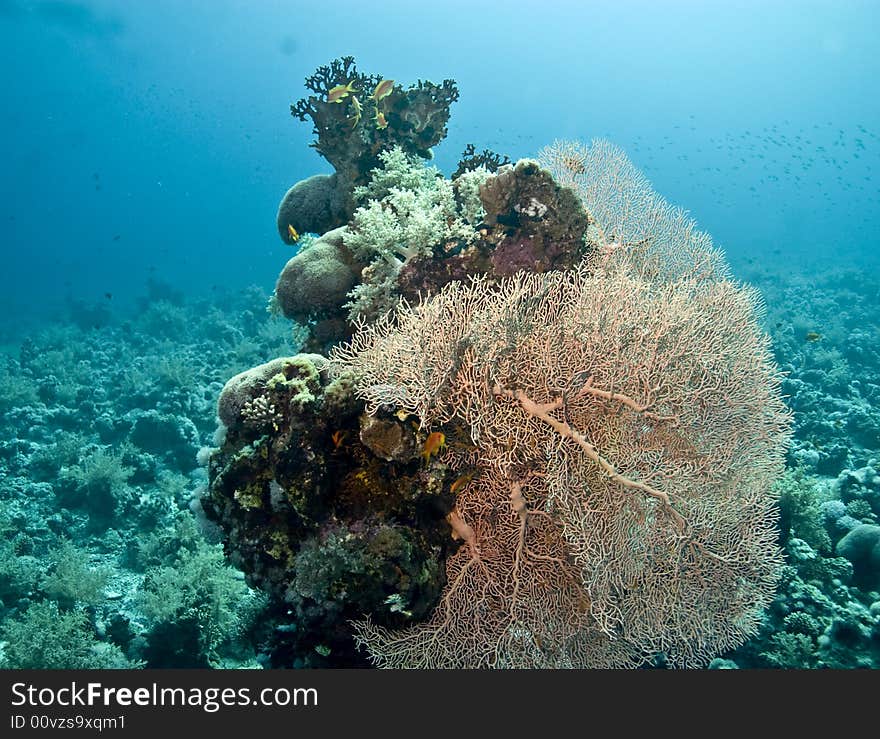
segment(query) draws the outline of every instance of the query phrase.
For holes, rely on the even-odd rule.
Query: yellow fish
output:
[[[351,98],[352,109],[354,113],[353,118],[353,122],[352,127],[356,127],[361,118],[361,114],[363,109],[361,104],[355,95],[352,95]]]
[[[814,342],[818,341],[822,338],[822,334],[815,332],[811,331],[806,334],[805,339],[809,342]]]
[[[452,484],[449,491],[454,494],[467,485],[473,478],[475,473],[473,470],[458,477]]]
[[[343,85],[336,85],[328,91],[327,102],[330,103],[339,103],[351,93],[358,92],[353,86],[353,81]]]
[[[395,83],[394,80],[386,79],[382,79],[376,86],[371,96],[371,98],[377,102],[391,94]]]
[[[388,124],[385,118],[384,113],[378,112],[375,119],[377,129],[383,129],[387,128]]]
[[[293,226],[290,224],[288,224],[288,235],[291,243],[296,243],[300,238],[300,236]]]
[[[430,460],[430,457],[438,454],[440,450],[446,446],[446,442],[445,435],[441,432],[432,432],[427,438],[424,444],[422,454],[426,463]]]

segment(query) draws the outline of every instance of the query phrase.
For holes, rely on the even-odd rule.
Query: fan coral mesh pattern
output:
[[[378,663],[390,666],[599,666],[635,664],[661,650],[673,665],[698,665],[750,635],[775,586],[780,562],[769,486],[781,467],[788,422],[764,338],[753,322],[755,295],[728,282],[704,283],[691,279],[656,286],[623,270],[597,274],[582,270],[518,277],[496,288],[485,282],[453,283],[421,308],[402,307],[395,319],[363,328],[350,345],[333,354],[334,365],[355,370],[367,407],[401,407],[416,413],[427,426],[458,419],[470,427],[477,459],[447,458],[455,468],[477,463],[480,473],[459,497],[449,523],[464,543],[449,563],[447,592],[432,621],[395,634],[361,623],[357,634]]]
[[[441,602],[429,621],[393,632],[364,620],[356,625],[356,638],[378,665],[392,667],[621,667],[642,664],[661,652],[672,666],[699,666],[753,634],[778,581],[781,563],[771,483],[780,473],[791,426],[766,338],[755,321],[761,309],[757,293],[728,279],[723,257],[684,214],[661,200],[619,150],[598,141],[569,174],[585,201],[609,202],[596,216],[604,232],[594,256],[578,269],[453,283],[417,307],[402,303],[394,313],[357,331],[351,342],[331,354],[332,371],[353,371],[368,412],[401,409],[417,415],[425,427],[465,426],[473,444],[450,446],[443,461],[456,469],[476,469],[457,497],[447,521],[461,546],[447,562],[447,583]]]
[[[630,161],[623,150],[604,139],[596,139],[588,147],[578,142],[558,141],[539,152],[540,164],[549,170],[559,184],[570,187],[577,192],[586,208],[602,227],[606,253],[610,257],[620,246],[626,246],[626,259],[639,274],[652,279],[669,280],[684,276],[692,276],[708,279],[721,279],[729,277],[729,271],[721,251],[714,247],[709,234],[698,229],[696,223],[684,210],[670,204],[652,189],[650,182]]]

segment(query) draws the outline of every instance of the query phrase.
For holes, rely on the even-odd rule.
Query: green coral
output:
[[[433,188],[435,180],[442,179],[442,174],[435,167],[426,167],[415,157],[404,152],[401,147],[395,146],[379,154],[380,166],[371,170],[369,184],[354,188],[354,199],[361,203],[371,200],[380,201],[387,197],[395,190],[419,191]]]
[[[50,570],[44,577],[40,586],[50,599],[57,601],[62,608],[70,609],[75,605],[96,605],[104,599],[104,589],[109,576],[109,570],[105,567],[94,567],[90,565],[88,552],[80,549],[68,540],[63,540],[60,544],[49,556],[51,563]]]
[[[150,370],[150,374],[159,389],[164,393],[179,393],[186,392],[195,385],[199,379],[200,371],[198,367],[184,355],[179,353],[172,353],[160,357],[155,360],[154,365]]]
[[[771,636],[769,642],[770,648],[760,654],[770,666],[778,668],[804,669],[817,667],[818,660],[816,655],[817,649],[816,640],[807,634],[783,632]]]
[[[168,661],[175,665],[205,666],[217,664],[221,648],[247,631],[264,605],[264,599],[249,589],[238,572],[226,564],[221,547],[201,543],[194,551],[183,550],[173,565],[156,567],[147,571],[139,596],[139,605],[151,624],[148,647],[145,655],[150,666],[169,666]],[[189,647],[190,654],[180,654],[180,646]]]
[[[235,490],[234,497],[235,501],[241,506],[246,509],[258,509],[263,507],[263,485],[261,481],[255,481]]]
[[[295,558],[290,538],[285,531],[276,530],[269,533],[266,538],[267,539],[265,552],[275,560],[281,563],[285,569],[289,569],[293,565]],[[292,501],[293,504],[296,508],[296,503]],[[295,494],[290,497],[296,497]]]
[[[281,372],[274,375],[266,382],[266,388],[271,392],[284,394],[288,399],[289,408],[301,413],[307,406],[314,404],[321,388],[320,373],[318,367],[325,360],[319,355],[300,354],[293,357],[286,362]]]
[[[0,366],[0,413],[6,412],[12,408],[32,405],[37,402],[38,396],[36,383],[31,378],[20,372],[14,372],[4,366]]]
[[[79,459],[82,449],[85,445],[85,440],[81,434],[73,432],[58,431],[52,444],[38,447],[31,456],[28,462],[28,470],[31,477],[39,481],[52,481],[57,477],[62,467],[75,465]]]
[[[142,665],[128,660],[120,648],[115,645],[98,641],[85,612],[81,610],[64,611],[53,601],[44,601],[33,604],[19,616],[4,623],[0,635],[5,642],[0,667],[7,669],[128,669]]]
[[[453,183],[454,189],[458,199],[462,216],[467,223],[475,226],[482,222],[486,214],[480,194],[482,187],[493,174],[482,166],[475,169],[463,172]]]
[[[823,525],[821,509],[822,497],[817,478],[806,474],[802,468],[794,468],[786,471],[783,477],[778,480],[775,487],[778,494],[778,503],[780,511],[780,526],[784,539],[794,536],[801,539],[818,552],[830,555],[832,548],[832,543]]]
[[[475,235],[458,215],[452,183],[441,176],[435,168],[429,168],[406,156],[398,149],[379,155],[386,167],[376,170],[370,186],[358,189],[358,195],[370,197],[365,204],[356,210],[343,242],[357,258],[369,262],[379,257],[395,265],[416,256],[431,256],[433,246],[447,240],[461,238],[472,239]]]
[[[130,494],[127,483],[134,473],[134,469],[123,464],[123,454],[98,449],[73,466],[61,467],[56,492],[62,505],[77,508],[86,508],[93,523],[97,525],[108,525],[129,500]]]
[[[131,542],[130,565],[139,572],[153,567],[172,564],[182,551],[195,551],[202,539],[195,520],[189,511],[177,510],[170,522],[138,536]]]

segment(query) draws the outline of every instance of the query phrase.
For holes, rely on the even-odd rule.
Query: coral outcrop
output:
[[[391,79],[359,72],[350,56],[320,68],[305,83],[311,94],[291,106],[293,116],[314,123],[315,147],[336,172],[302,181],[287,193],[278,212],[278,231],[288,241],[313,228],[277,278],[273,306],[307,327],[303,353],[272,360],[230,379],[219,396],[220,435],[208,456],[208,482],[200,505],[220,528],[228,556],[271,601],[275,627],[270,663],[281,666],[380,664],[395,666],[620,666],[641,664],[657,655],[674,665],[700,665],[752,634],[781,574],[771,483],[780,471],[789,428],[753,293],[730,280],[723,256],[685,213],[663,201],[620,150],[606,143],[551,146],[536,159],[515,162],[470,146],[451,180],[424,162],[444,136],[457,89],[453,80],[402,87]]]
[[[366,612],[382,623],[399,625],[425,616],[435,604],[444,580],[442,564],[453,544],[444,518],[453,503],[441,484],[449,472],[436,461],[430,468],[421,464],[416,453],[425,435],[411,424],[393,417],[380,419],[365,416],[351,391],[350,377],[328,378],[325,359],[317,355],[302,354],[272,361],[232,378],[221,393],[218,409],[226,437],[210,459],[211,486],[201,503],[207,515],[222,526],[232,562],[246,572],[248,583],[269,594],[282,613],[275,659],[281,666],[298,661],[316,665],[355,665],[364,660],[355,653],[347,621]]]
[[[277,222],[280,238],[290,243],[288,225],[292,225],[299,234],[308,231],[320,233],[344,224],[353,212],[355,205],[352,195],[354,188],[365,183],[371,170],[379,165],[379,154],[395,146],[412,155],[427,159],[432,157],[431,149],[446,136],[451,104],[458,99],[459,93],[455,81],[448,78],[439,84],[421,80],[407,88],[379,75],[359,72],[352,56],[346,56],[320,67],[306,79],[305,85],[311,94],[291,104],[291,114],[301,121],[312,121],[317,139],[311,144],[334,168],[335,174],[301,181],[289,190],[279,208]]]

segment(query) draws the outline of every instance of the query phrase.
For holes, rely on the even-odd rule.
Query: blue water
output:
[[[4,263],[0,276],[0,313],[22,317],[52,316],[66,297],[97,301],[108,291],[119,305],[131,302],[151,275],[194,295],[209,295],[213,289],[272,284],[289,251],[275,236],[274,212],[281,194],[293,181],[330,168],[308,145],[310,128],[290,117],[287,106],[303,94],[303,77],[338,55],[353,54],[361,67],[402,80],[455,78],[460,87],[447,138],[436,150],[436,164],[449,174],[468,141],[517,157],[531,155],[554,139],[606,136],[623,147],[669,201],[685,206],[727,252],[735,267],[745,257],[802,265],[805,270],[842,259],[867,269],[876,267],[880,196],[880,62],[875,35],[880,9],[875,2],[525,2],[446,2],[413,9],[411,2],[304,2],[207,0],[134,2],[39,0],[4,0],[0,5],[0,75],[4,97],[0,133],[3,170],[0,209]]]
[[[221,389],[238,372],[321,345],[317,327],[296,325],[266,309],[280,270],[296,251],[279,239],[275,211],[290,185],[333,168],[311,147],[313,127],[290,116],[290,104],[308,94],[302,82],[319,66],[351,54],[360,72],[409,85],[453,78],[461,94],[432,163],[449,177],[468,143],[519,160],[558,140],[606,138],[622,149],[664,199],[687,210],[725,252],[735,277],[756,286],[768,304],[759,319],[770,339],[794,433],[778,495],[780,547],[787,566],[757,635],[712,666],[775,667],[879,667],[880,661],[880,46],[880,2],[592,2],[569,0],[443,0],[439,3],[275,0],[0,0],[0,245],[0,667],[286,667],[351,664],[337,632],[313,633],[295,618],[336,608],[334,587],[373,557],[310,530],[284,550],[268,528],[268,556],[289,561],[273,575],[296,580],[297,598],[257,592],[253,572],[246,543],[210,522],[212,495],[229,483],[242,510],[260,506],[260,486],[270,479],[268,498],[296,490],[301,469],[277,479],[256,464],[239,489],[224,476],[251,423],[275,424],[274,411],[243,400],[229,441],[216,416]],[[323,457],[303,479],[339,473],[346,502],[383,487],[372,456],[357,458],[360,410],[298,418]],[[362,589],[392,613],[410,615],[407,603]],[[407,474],[440,479],[425,451]],[[409,420],[405,439],[427,445],[427,431]],[[460,469],[441,481],[449,492],[469,479]],[[348,266],[338,261],[333,278],[343,280]],[[215,620],[192,626],[203,611]]]

